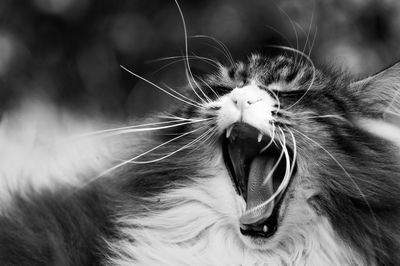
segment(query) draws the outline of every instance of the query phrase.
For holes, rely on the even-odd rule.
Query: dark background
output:
[[[141,116],[149,112],[160,110],[175,102],[156,89],[140,81],[120,68],[120,64],[158,84],[166,83],[176,88],[186,85],[183,62],[178,62],[162,67],[175,60],[148,62],[157,58],[184,55],[184,38],[182,24],[178,10],[173,0],[0,0],[0,108],[4,109],[14,104],[23,97],[39,95],[61,106],[87,113],[99,113],[108,117],[121,119],[131,116]],[[311,55],[316,64],[335,64],[358,76],[369,75],[399,59],[400,29],[400,0],[368,0],[326,1],[308,0],[299,1],[287,0],[219,0],[207,0],[197,1],[179,0],[186,19],[189,36],[204,35],[214,37],[227,45],[234,59],[243,59],[251,53],[256,51],[267,54],[271,52],[267,45],[276,44],[298,47],[301,51],[307,44],[306,53],[316,35]],[[189,38],[189,54],[207,57],[227,63],[226,56],[219,51],[216,42],[206,38]],[[212,69],[205,63],[198,60],[191,63],[193,67],[202,70]]]

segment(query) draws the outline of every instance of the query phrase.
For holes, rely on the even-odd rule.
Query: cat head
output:
[[[187,95],[193,104],[178,110],[175,114],[186,119],[204,119],[211,122],[189,125],[190,130],[204,128],[199,132],[207,134],[208,138],[201,137],[202,142],[213,145],[198,145],[211,159],[213,153],[221,154],[223,167],[227,170],[236,193],[244,200],[246,207],[239,220],[241,233],[251,247],[263,249],[282,244],[290,238],[305,237],[320,217],[324,217],[340,239],[351,246],[368,260],[383,261],[390,256],[390,251],[399,247],[399,233],[394,224],[399,222],[400,192],[400,165],[398,145],[398,126],[396,116],[400,107],[400,70],[398,64],[364,80],[355,81],[341,71],[330,69],[316,69],[308,57],[298,54],[294,56],[265,57],[254,55],[249,60],[229,67],[220,67],[216,74],[191,80],[191,88]]]

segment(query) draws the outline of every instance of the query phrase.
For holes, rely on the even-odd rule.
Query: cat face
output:
[[[382,117],[383,111],[379,104],[386,107],[387,103],[380,97],[378,103],[373,95],[374,79],[368,85],[353,83],[344,74],[330,70],[324,72],[316,69],[311,63],[303,58],[282,56],[271,58],[252,56],[247,63],[240,63],[228,68],[221,68],[218,74],[209,76],[197,87],[200,98],[205,98],[201,109],[190,108],[190,118],[197,117],[214,120],[211,126],[217,133],[213,136],[216,149],[212,152],[220,153],[223,158],[223,166],[229,174],[231,183],[237,194],[245,203],[244,209],[238,216],[241,237],[249,247],[259,249],[270,249],[293,242],[295,238],[307,238],[320,228],[322,224],[329,224],[323,230],[332,234],[329,241],[350,241],[355,249],[372,261],[380,249],[371,239],[379,239],[379,245],[387,245],[382,234],[382,221],[379,216],[383,208],[396,205],[397,200],[392,188],[400,189],[394,177],[398,172],[397,150],[391,142],[381,138],[358,123],[363,118],[373,118]]]
[[[123,238],[111,244],[114,253],[128,262],[133,259],[125,254],[135,253],[135,260],[145,266],[167,261],[172,265],[184,264],[201,265],[262,265],[268,262],[272,265],[389,265],[400,260],[396,255],[400,249],[400,231],[397,226],[400,221],[400,196],[399,122],[392,114],[399,114],[400,103],[398,99],[400,66],[396,65],[364,80],[354,82],[344,73],[330,69],[318,70],[306,56],[298,52],[293,56],[263,57],[254,55],[246,62],[220,68],[216,73],[197,79],[189,72],[190,85],[187,94],[174,93],[185,104],[171,108],[176,112],[161,119],[161,123],[171,123],[162,119],[176,119],[176,124],[145,139],[142,161],[125,170],[125,182],[117,181],[121,191],[126,191],[133,200],[128,207],[133,214],[118,220]]]

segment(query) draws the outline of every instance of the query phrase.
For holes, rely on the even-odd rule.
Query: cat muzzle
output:
[[[237,123],[230,127],[223,141],[223,151],[225,163],[233,183],[238,194],[242,196],[246,202],[246,213],[240,220],[240,224],[242,234],[260,237],[270,237],[276,232],[278,225],[278,221],[279,211],[286,189],[283,190],[273,198],[273,196],[281,184],[284,178],[287,166],[285,156],[282,156],[282,147],[280,147],[269,137],[265,135],[260,138],[259,130],[245,123]],[[269,204],[264,204],[269,200]]]

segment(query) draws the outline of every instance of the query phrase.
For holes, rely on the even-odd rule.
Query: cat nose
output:
[[[243,90],[237,89],[233,90],[231,96],[232,101],[239,110],[243,110],[248,108],[252,105],[260,101],[262,101],[262,97],[259,95],[255,93],[249,92]]]

